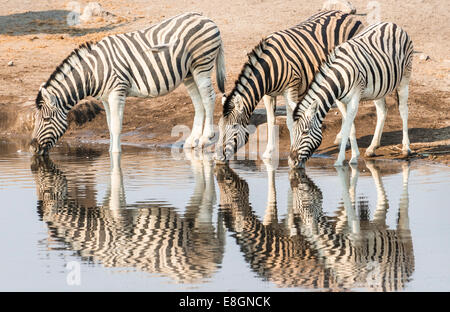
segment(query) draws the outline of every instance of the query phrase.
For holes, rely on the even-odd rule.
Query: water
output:
[[[125,149],[120,159],[109,156],[104,146],[78,149],[56,148],[48,160],[36,159],[13,144],[0,141],[0,249],[0,290],[75,291],[103,290],[184,291],[294,291],[327,290],[392,291],[450,291],[450,232],[449,187],[450,169],[446,166],[421,162],[375,161],[335,170],[330,159],[316,159],[310,162],[305,172],[290,172],[283,160],[275,171],[270,164],[251,161],[232,162],[230,167],[214,167],[212,161],[187,153],[188,159],[174,159],[169,150]]]

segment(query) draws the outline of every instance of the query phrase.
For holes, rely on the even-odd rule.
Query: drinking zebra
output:
[[[397,93],[399,109],[403,124],[403,155],[410,155],[407,120],[408,116],[408,88],[412,67],[413,44],[407,33],[394,23],[379,23],[369,27],[364,31],[355,37],[335,48],[321,66],[305,97],[297,106],[294,111],[294,118],[295,122],[293,131],[294,139],[291,145],[291,151],[289,159],[291,167],[304,167],[306,161],[322,142],[322,133],[321,126],[326,114],[336,100],[341,110],[346,112],[341,131],[342,137],[338,159],[334,165],[341,166],[345,157],[346,142],[349,136],[352,148],[352,157],[349,163],[356,163],[359,155],[353,123],[360,100],[374,100],[377,113],[377,122],[375,132],[371,143],[366,152],[366,156],[373,156],[375,149],[379,146],[386,113],[385,97],[396,89]]]
[[[194,104],[195,114],[192,133],[185,142],[185,147],[194,147],[207,144],[214,135],[213,126],[213,117],[215,94],[211,79],[211,73],[215,63],[218,88],[224,93],[225,71],[223,45],[218,27],[213,21],[197,13],[185,13],[168,19],[143,30],[122,34],[108,36],[96,43],[86,43],[77,48],[59,65],[46,82],[41,86],[36,99],[37,111],[31,149],[34,154],[45,154],[51,149],[68,128],[67,115],[70,109],[79,101],[88,96],[101,99],[105,108],[110,136],[110,152],[121,152],[120,137],[126,96],[149,97],[157,97],[171,92],[183,82]]]
[[[271,158],[274,148],[274,131],[276,100],[277,95],[283,95],[286,103],[287,126],[291,132],[293,121],[292,112],[299,100],[303,97],[319,66],[325,59],[327,54],[336,46],[352,37],[362,29],[362,24],[350,15],[337,11],[319,12],[298,25],[272,34],[263,39],[248,55],[248,60],[244,65],[231,93],[222,99],[223,105],[223,115],[219,123],[219,141],[217,145],[216,161],[223,162],[230,159],[237,150],[248,141],[248,132],[247,127],[250,117],[259,101],[263,99],[267,111],[268,133],[268,143],[263,158]]]

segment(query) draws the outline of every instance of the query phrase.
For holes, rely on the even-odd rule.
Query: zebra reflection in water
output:
[[[403,164],[403,185],[396,229],[389,229],[386,223],[386,214],[389,205],[382,182],[379,168],[372,161],[365,164],[372,175],[377,191],[377,206],[372,220],[368,220],[369,211],[358,215],[355,205],[355,191],[358,174],[357,168],[352,168],[351,178],[348,174],[348,168],[338,168],[338,174],[343,190],[343,205],[338,210],[335,217],[327,216],[323,211],[323,196],[321,191],[303,170],[290,171],[290,177],[293,205],[289,204],[286,219],[280,222],[276,216],[276,202],[269,203],[262,223],[252,209],[249,200],[248,184],[227,166],[219,166],[216,173],[220,190],[220,201],[227,227],[235,233],[236,240],[253,270],[260,276],[282,287],[300,287],[339,290],[362,288],[378,291],[391,291],[403,289],[414,271],[414,257],[408,217],[408,187],[409,167],[407,163]],[[274,181],[269,182],[269,198],[274,197]],[[360,202],[360,211],[369,208]],[[274,178],[269,173],[269,180]]]
[[[191,160],[195,182],[195,190],[182,216],[174,206],[158,202],[126,204],[126,200],[120,163],[120,154],[112,153],[110,178],[103,205],[99,207],[95,203],[91,206],[82,205],[78,197],[71,196],[70,188],[74,187],[61,169],[48,158],[34,158],[32,166],[36,181],[38,200],[38,212],[42,220],[46,222],[49,230],[49,241],[56,240],[65,244],[67,249],[76,251],[83,260],[101,264],[105,267],[113,268],[134,269],[167,277],[178,283],[200,283],[214,275],[222,261],[224,249],[225,234],[219,214],[216,230],[213,224],[212,215],[214,200],[214,177],[212,171],[213,163],[209,160]]]

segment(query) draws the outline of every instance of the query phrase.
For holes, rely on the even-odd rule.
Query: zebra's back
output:
[[[109,36],[98,42],[99,49],[106,52],[113,62],[114,72],[121,82],[128,83],[128,96],[154,97],[166,94],[175,89],[193,71],[212,70],[215,58],[222,43],[219,29],[214,22],[198,13],[185,13],[173,17],[142,30]]]
[[[276,49],[281,58],[285,59],[293,71],[294,76],[300,79],[300,87],[299,94],[300,96],[306,92],[307,88],[314,78],[315,73],[330,51],[331,51],[337,46],[353,37],[362,30],[362,23],[350,15],[337,11],[320,12],[312,16],[305,21],[297,25],[284,30],[273,33],[266,38],[266,42]]]
[[[394,23],[383,22],[371,26],[355,37],[336,48],[336,56],[332,63],[339,63],[339,60],[343,60],[357,70],[358,74],[354,82],[361,85],[363,89],[361,96],[361,100],[373,100],[385,96],[395,90],[399,85],[402,78],[410,75],[412,68],[412,61],[413,45],[411,39],[405,31]],[[347,73],[351,75],[348,71],[341,70],[342,73]]]

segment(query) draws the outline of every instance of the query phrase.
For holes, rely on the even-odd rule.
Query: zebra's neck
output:
[[[266,42],[263,39],[248,55],[248,60],[243,67],[235,83],[235,86],[229,97],[230,99],[237,95],[239,95],[242,99],[244,106],[242,110],[245,114],[245,116],[241,116],[242,120],[248,121],[255,108],[264,95],[270,93],[273,88],[272,78],[270,72],[270,68],[271,60],[266,60],[268,47]],[[224,111],[225,115],[229,112]],[[236,107],[233,109],[242,109]]]
[[[326,115],[331,108],[335,101],[340,99],[345,92],[342,86],[338,82],[334,74],[336,73],[326,61],[321,66],[309,88],[307,93],[299,105],[302,111],[308,109],[310,105],[317,101],[318,107],[316,114],[317,119],[322,123]]]
[[[94,73],[95,69],[94,59],[91,52],[91,44],[87,43],[74,50],[55,70],[43,87],[58,99],[58,105],[61,110],[67,113],[71,108],[81,100],[89,96],[96,96],[98,92],[98,89]]]

